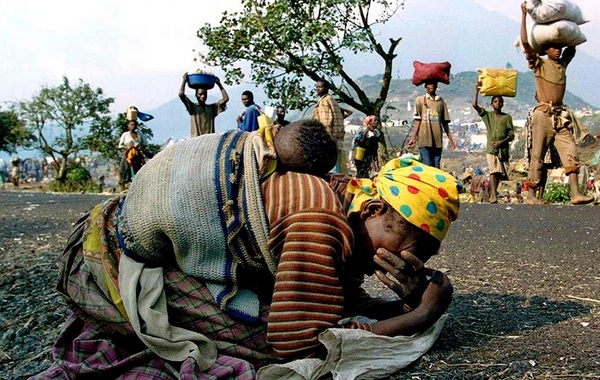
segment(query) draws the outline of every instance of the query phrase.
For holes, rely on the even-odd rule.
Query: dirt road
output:
[[[462,206],[460,217],[452,226],[439,255],[430,261],[429,266],[448,271],[455,288],[455,297],[449,311],[450,317],[438,341],[429,353],[393,378],[398,379],[515,379],[600,378],[600,206],[550,206],[467,204]],[[54,289],[57,259],[69,233],[71,224],[89,207],[108,197],[99,195],[73,195],[12,191],[3,191],[0,197],[0,379],[23,379],[49,366],[52,361],[50,348],[68,311]],[[386,294],[375,280],[368,280],[367,285],[371,293]]]

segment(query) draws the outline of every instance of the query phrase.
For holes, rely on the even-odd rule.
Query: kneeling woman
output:
[[[161,378],[254,378],[257,369],[268,364],[325,356],[325,348],[319,341],[319,333],[334,327],[355,328],[386,336],[410,335],[430,329],[447,309],[452,299],[452,285],[446,275],[425,269],[423,263],[436,254],[451,223],[459,213],[457,180],[443,171],[408,160],[394,159],[384,166],[373,181],[333,175],[325,179],[305,173],[278,171],[261,180],[248,134],[234,131],[223,134],[204,135],[167,148],[143,166],[128,192],[93,208],[76,226],[61,260],[58,289],[74,313],[53,348],[55,366],[37,378],[44,378],[90,374],[114,378],[128,375]],[[402,298],[391,300],[371,298],[361,286],[364,274],[374,274]],[[342,322],[345,318],[359,315],[372,319]]]

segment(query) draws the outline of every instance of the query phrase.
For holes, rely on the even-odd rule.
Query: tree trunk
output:
[[[68,156],[63,155],[60,164],[60,166],[58,174],[56,178],[59,182],[63,183],[66,181],[67,169],[67,160]]]

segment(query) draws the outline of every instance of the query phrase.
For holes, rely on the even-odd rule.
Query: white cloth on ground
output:
[[[257,380],[277,379],[282,380],[302,380],[317,379],[324,375],[331,374],[333,380],[372,379],[386,378],[406,367],[427,352],[438,338],[448,315],[444,314],[433,326],[423,333],[407,336],[388,337],[374,334],[365,330],[332,328],[325,331],[319,335],[319,339],[327,349],[327,355],[325,360],[317,359],[301,359],[283,364],[274,364],[261,368],[257,374]]]

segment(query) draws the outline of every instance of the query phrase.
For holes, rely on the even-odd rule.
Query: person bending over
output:
[[[96,376],[151,374],[167,378],[186,376],[217,376],[227,369],[229,378],[253,378],[256,370],[266,364],[286,362],[301,358],[323,356],[325,350],[317,336],[331,327],[356,328],[387,336],[410,335],[429,329],[449,307],[453,290],[447,275],[423,266],[437,251],[459,209],[459,183],[445,172],[408,159],[393,159],[371,180],[330,174],[325,178],[292,171],[277,171],[261,178],[251,134],[233,131],[222,134],[206,135],[170,146],[150,160],[139,172],[126,195],[113,198],[91,209],[76,225],[60,261],[58,289],[73,312],[53,349],[55,365],[37,378],[73,376],[91,372]],[[373,274],[400,296],[394,300],[371,298],[361,286],[365,275]],[[294,147],[298,140],[282,132],[274,137],[275,146],[289,138]],[[356,315],[368,317],[373,320],[339,322]],[[285,162],[285,149],[277,154]]]

